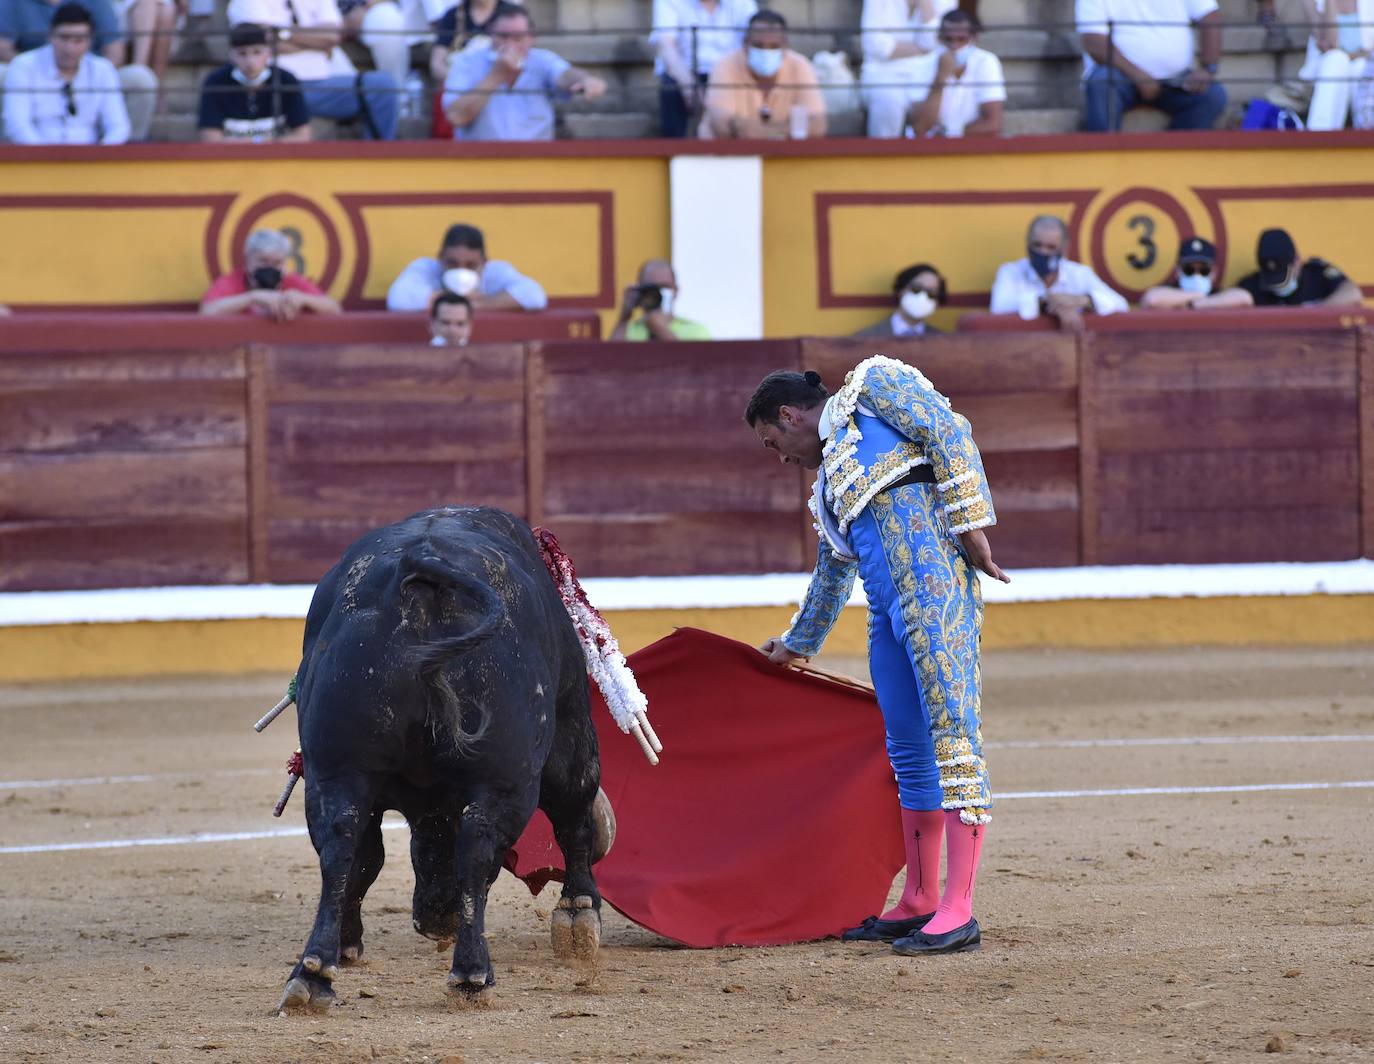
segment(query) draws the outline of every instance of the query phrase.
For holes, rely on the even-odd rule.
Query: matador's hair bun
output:
[[[819,374],[811,370],[803,372],[803,377],[806,383],[814,387],[822,385],[822,379]]]

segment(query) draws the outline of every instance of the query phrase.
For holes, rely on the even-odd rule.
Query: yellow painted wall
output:
[[[670,251],[668,162],[660,158],[466,159],[360,158],[151,161],[7,162],[0,170],[0,225],[7,247],[24,252],[0,256],[0,295],[6,303],[102,305],[197,302],[211,281],[206,245],[224,269],[234,257],[235,232],[247,217],[253,226],[287,227],[298,232],[302,271],[318,280],[329,266],[329,233],[337,240],[336,274],[328,290],[342,299],[366,243],[366,262],[360,265],[362,299],[381,300],[400,268],[417,256],[434,254],[446,226],[464,220],[484,229],[490,257],[507,259],[543,284],[553,298],[596,297],[601,276],[603,223],[614,255],[613,282],[603,302],[608,315],[644,260]],[[456,201],[361,205],[362,232],[351,221],[345,206],[349,197],[417,196]],[[610,197],[608,217],[597,202],[558,202],[569,196]],[[293,200],[271,209],[272,198],[297,196],[318,209]],[[529,202],[499,202],[514,192]]]
[[[869,324],[884,313],[880,308],[824,308],[819,286],[818,194],[842,197],[826,209],[829,222],[828,260],[835,296],[887,295],[893,274],[910,263],[932,261],[947,276],[952,294],[976,297],[981,310],[999,264],[1023,256],[1026,224],[1037,213],[1055,213],[1073,222],[1080,256],[1117,288],[1140,290],[1167,279],[1183,235],[1202,235],[1228,250],[1225,279],[1229,284],[1254,268],[1254,245],[1260,230],[1274,225],[1289,229],[1302,255],[1327,258],[1368,289],[1374,281],[1374,147],[1208,150],[1118,150],[973,155],[945,154],[857,158],[773,158],[764,166],[765,328],[768,335],[845,334]],[[1207,209],[1208,190],[1216,190],[1220,227]],[[942,312],[934,321],[949,326],[966,308]],[[1102,223],[1102,255],[1094,252],[1092,236]]]
[[[1005,603],[988,605],[983,645],[991,650],[1044,646],[1099,648],[1179,646],[1374,644],[1374,602],[1369,595],[1313,595]],[[0,683],[150,675],[234,674],[266,671],[292,675],[299,661],[303,621],[288,619],[222,620],[0,627]],[[793,611],[789,606],[721,609],[607,611],[607,619],[626,653],[632,653],[681,626],[697,627],[756,645],[784,630]],[[847,608],[826,642],[827,655],[866,655],[866,609]]]

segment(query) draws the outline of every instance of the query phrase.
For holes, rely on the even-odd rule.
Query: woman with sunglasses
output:
[[[1216,248],[1211,242],[1196,236],[1184,238],[1180,248],[1178,262],[1170,282],[1147,290],[1139,301],[1141,309],[1161,310],[1176,309],[1191,309],[1197,300],[1209,295],[1215,290]]]

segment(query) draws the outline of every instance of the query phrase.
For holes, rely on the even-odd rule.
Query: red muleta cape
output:
[[[593,869],[604,899],[633,922],[689,946],[774,945],[826,938],[882,909],[893,878],[904,862],[896,786],[886,755],[882,717],[873,696],[843,684],[772,665],[753,647],[699,630],[684,627],[628,658],[666,748],[659,766],[650,767],[635,742],[617,729],[593,684],[593,719],[599,736],[603,787],[615,809],[618,825],[613,851]],[[538,811],[506,861],[536,894],[549,880],[561,878],[561,858],[545,816]]]

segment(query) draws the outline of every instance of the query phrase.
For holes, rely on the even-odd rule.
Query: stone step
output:
[[[1020,110],[1008,110],[1004,112],[1003,127],[1004,136],[1063,134],[1077,131],[1080,124],[1080,109],[1076,107],[1057,108],[1035,108]]]
[[[580,113],[569,111],[563,114],[563,129],[570,139],[636,139],[657,135],[657,121],[654,116],[641,112]]]

